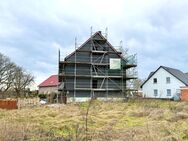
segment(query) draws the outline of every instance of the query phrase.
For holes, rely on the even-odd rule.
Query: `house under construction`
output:
[[[106,36],[102,35],[101,31],[99,31],[94,34],[92,34],[90,38],[79,47],[75,47],[75,51],[70,54],[63,59],[65,60],[61,60],[61,56],[59,51],[59,83],[60,81],[59,89],[63,95],[68,97],[69,99],[78,100],[83,100],[94,97],[101,98],[121,98],[125,96],[128,91],[132,90],[130,80],[136,79],[134,68],[137,66],[136,61],[136,55],[128,56],[123,57],[121,52],[115,49],[107,40]]]

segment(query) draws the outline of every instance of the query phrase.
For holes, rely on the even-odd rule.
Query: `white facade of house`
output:
[[[185,86],[185,84],[183,83],[178,79],[171,74],[169,72],[162,68],[161,68],[156,72],[155,73],[151,78],[149,78],[142,87],[143,95],[144,97],[153,98],[173,98],[178,92],[179,94],[180,87]]]

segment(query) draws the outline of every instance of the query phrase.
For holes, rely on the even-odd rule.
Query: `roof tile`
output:
[[[39,83],[38,87],[48,87],[57,86],[59,84],[58,79],[58,75],[51,75],[51,76],[40,84]]]

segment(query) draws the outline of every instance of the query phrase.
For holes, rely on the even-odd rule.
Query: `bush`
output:
[[[38,94],[38,97],[41,99],[46,99],[47,98],[45,94]]]

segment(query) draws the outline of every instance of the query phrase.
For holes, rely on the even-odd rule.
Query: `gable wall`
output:
[[[90,69],[92,69],[93,71],[93,75],[96,75],[94,70],[93,69],[90,64],[86,64],[88,63],[92,63],[90,61],[91,50],[92,50],[90,41],[87,42],[89,43],[84,44],[76,53],[76,61],[79,62],[85,62],[82,64],[80,63],[76,65],[76,74],[79,75],[90,75]],[[103,54],[95,52],[96,53],[92,53],[92,62],[95,63],[109,63],[109,59],[112,58],[120,58],[120,57],[115,51],[110,48],[108,44],[100,40],[98,44],[96,40],[94,43],[98,49],[94,48],[98,51],[110,51],[110,53],[108,53],[103,56]],[[99,89],[101,84],[104,83],[102,84],[104,85],[100,88],[105,89],[107,84],[109,85],[109,89],[118,89],[118,87],[113,83],[116,82],[118,86],[119,84],[121,87],[121,78],[111,78],[112,81],[107,81],[106,79],[103,83],[103,79],[101,78],[94,78],[92,79],[97,79],[97,88]],[[69,93],[68,96],[73,98],[74,90],[74,76],[70,76],[65,78],[65,88],[66,92],[68,89]],[[86,77],[80,78],[82,77],[77,77],[76,80],[76,88],[90,88],[90,83],[92,82],[90,77]],[[73,64],[66,64],[63,70],[65,74],[74,74],[74,69],[75,65]],[[107,75],[109,66],[103,65],[99,66],[97,66],[98,70],[98,75]],[[85,91],[78,90],[77,92],[76,90],[76,97],[88,97],[91,95],[89,90]],[[75,60],[75,53],[73,54],[72,52],[72,55],[68,57],[65,61],[70,62],[74,62]],[[118,90],[116,91],[109,92],[109,96],[113,96],[118,95],[118,96],[122,93]],[[106,96],[106,91],[101,91],[103,92],[96,92],[96,96],[102,97]],[[98,35],[97,34],[95,38],[102,38]],[[101,58],[103,58],[103,61],[101,61]]]
[[[177,92],[177,90],[179,90],[181,86],[185,86],[185,84],[180,81],[175,77],[162,68],[160,68],[148,81],[144,84],[142,88],[143,92],[143,94],[145,97],[156,98],[173,98],[173,94],[174,96]],[[157,89],[158,91],[158,96],[155,97],[154,94],[154,89]],[[167,89],[171,89],[171,96],[167,96]],[[170,82],[171,80],[170,84],[167,84],[166,81],[166,77],[170,77]],[[154,84],[153,81],[154,78],[157,78],[157,84]]]

